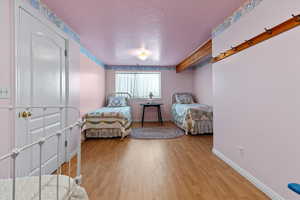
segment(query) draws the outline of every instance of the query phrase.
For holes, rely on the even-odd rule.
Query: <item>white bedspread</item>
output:
[[[39,177],[25,177],[23,178],[17,178],[16,185],[16,200],[39,200]],[[72,178],[69,181],[69,177],[67,176],[60,175],[59,178],[60,185],[59,190],[59,200],[63,200],[67,199],[70,194],[70,200],[89,200],[85,190],[82,187],[78,186]],[[42,177],[42,200],[57,200],[57,175],[46,175]],[[12,200],[12,179],[2,179],[0,182],[0,200]]]

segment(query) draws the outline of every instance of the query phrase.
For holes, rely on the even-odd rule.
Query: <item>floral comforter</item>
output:
[[[172,111],[173,121],[181,128],[185,130],[186,134],[191,133],[192,135],[213,133],[213,116],[212,107],[202,104],[173,104],[172,107]]]
[[[126,106],[124,107],[106,107],[96,110],[85,115],[84,118],[83,130],[86,134],[86,137],[94,137],[92,138],[99,137],[121,137],[123,138],[130,134],[132,121],[131,107]]]

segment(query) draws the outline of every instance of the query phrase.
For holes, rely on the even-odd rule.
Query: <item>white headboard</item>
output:
[[[129,105],[129,99],[133,98],[132,97],[130,93],[126,92],[116,92],[114,93],[109,93],[111,94],[107,95],[106,100],[106,106],[108,103],[108,101],[110,97],[114,97],[121,96],[126,98]]]

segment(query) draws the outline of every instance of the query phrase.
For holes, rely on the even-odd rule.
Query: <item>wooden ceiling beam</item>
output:
[[[179,64],[176,67],[176,72],[178,73],[190,67],[202,59],[208,56],[211,56],[212,54],[212,41],[211,39],[207,41],[204,44],[196,50],[189,56]]]

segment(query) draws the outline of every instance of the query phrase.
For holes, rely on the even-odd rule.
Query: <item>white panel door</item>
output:
[[[53,106],[65,105],[66,82],[65,63],[65,57],[66,41],[55,32],[44,24],[21,8],[19,11],[18,39],[17,88],[17,97],[16,104],[24,106],[28,105],[33,106],[42,106],[46,105]],[[21,109],[16,111],[16,145],[17,147],[37,141],[40,138],[56,132],[64,126],[65,122],[65,113],[57,109],[46,109],[48,110],[35,109],[29,110],[32,116],[26,117],[20,117],[18,114],[28,110]],[[38,173],[39,159],[39,145],[21,154],[18,158],[17,162],[18,176],[35,175]],[[43,174],[48,174],[53,172],[56,168],[57,159],[56,152],[58,140],[54,137],[43,145]],[[60,144],[62,149],[64,141]],[[65,158],[61,155],[61,161]]]

